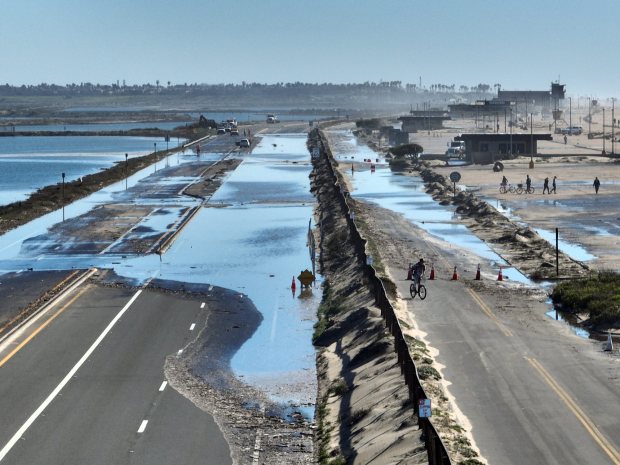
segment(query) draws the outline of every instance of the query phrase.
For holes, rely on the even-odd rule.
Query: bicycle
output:
[[[535,190],[535,188],[530,186],[528,189],[527,186],[524,190],[524,193],[529,194],[534,194]]]
[[[515,193],[519,194],[523,192],[522,185],[517,185],[520,187],[516,187],[510,184],[506,185],[500,184],[499,192],[502,194],[510,193],[515,194]]]
[[[421,280],[417,282],[414,279],[414,283],[413,281],[410,286],[410,290],[411,298],[413,299],[417,295],[419,295],[420,299],[423,300],[426,298],[427,292],[426,288],[422,283],[421,285]]]

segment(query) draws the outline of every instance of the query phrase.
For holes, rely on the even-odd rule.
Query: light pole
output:
[[[125,156],[125,173],[126,189],[127,191],[128,185],[128,153],[126,153]]]
[[[569,128],[572,128],[572,99],[573,98],[569,97]],[[569,132],[572,136],[572,129],[569,129]]]
[[[614,155],[615,141],[614,142],[615,132],[615,98],[612,98],[612,132],[611,141],[612,147],[611,151],[612,155]]]
[[[65,176],[65,172],[63,172],[61,173],[62,179],[62,220],[64,223],[65,219],[65,212],[64,205],[65,203],[64,198],[65,198],[64,194]]]
[[[158,143],[154,142],[154,148],[155,162],[154,167],[155,173],[157,170],[157,165],[156,167],[157,161],[156,155],[157,151],[157,144]]]
[[[589,107],[589,127],[588,135],[590,136],[591,134],[591,122],[592,118],[591,111],[591,99],[592,98],[588,97]]]
[[[606,149],[606,144],[605,140],[606,136],[605,131],[605,109],[603,106],[603,124],[602,122],[603,128],[603,153],[605,153]]]
[[[512,158],[513,141],[512,137],[513,129],[513,115],[512,106],[510,109],[510,140],[509,157]]]
[[[533,113],[531,113],[531,145],[530,149],[531,159],[530,158],[529,168],[532,169],[534,168],[533,156],[534,150],[533,128]]]

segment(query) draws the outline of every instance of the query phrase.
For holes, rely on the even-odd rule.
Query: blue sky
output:
[[[569,94],[603,97],[620,95],[620,2],[616,0],[562,0],[522,0],[508,3],[495,0],[239,0],[235,1],[191,0],[100,0],[22,0],[4,3],[0,20],[0,83],[19,84],[91,82],[163,83],[278,82],[353,82],[393,80],[429,85],[433,83],[474,85],[500,83],[504,89],[547,89],[551,81],[559,79],[566,84]]]

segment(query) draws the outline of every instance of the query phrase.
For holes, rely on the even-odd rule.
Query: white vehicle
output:
[[[239,146],[243,148],[249,148],[251,144],[250,143],[249,139],[245,138],[239,141]]]
[[[579,135],[583,133],[583,128],[580,126],[572,126],[570,127],[562,128],[561,130],[561,134],[568,135]]]
[[[464,156],[464,151],[462,148],[458,147],[450,147],[445,153],[448,159],[462,159]]]
[[[278,117],[274,114],[268,114],[267,117],[266,122],[269,123],[273,124],[279,122]]]

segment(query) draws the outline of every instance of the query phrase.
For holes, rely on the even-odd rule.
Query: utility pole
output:
[[[615,141],[614,139],[615,135],[615,98],[612,98],[612,133],[611,140],[612,148],[611,152],[613,156],[614,155]]]
[[[512,137],[513,129],[513,115],[512,108],[511,106],[510,113],[511,118],[510,123],[510,146],[509,153],[511,159],[512,157],[513,141]]]
[[[592,134],[591,133],[591,122],[592,118],[591,111],[591,99],[592,98],[588,97],[589,105],[589,128],[588,135]]]
[[[605,131],[605,109],[603,106],[603,153],[605,153],[606,149],[606,144],[605,140],[606,136]]]
[[[533,113],[531,113],[531,125],[530,123],[531,129],[531,144],[530,151],[531,157],[529,165],[529,168],[532,169],[534,168],[533,156],[534,150],[533,128]]]
[[[62,179],[62,220],[64,223],[65,219],[65,199],[64,190],[65,180],[65,172],[63,172],[61,173]]]
[[[569,128],[572,128],[572,99],[573,98],[569,97]],[[572,134],[572,129],[569,129],[571,136]]]

